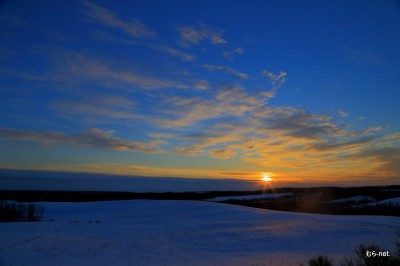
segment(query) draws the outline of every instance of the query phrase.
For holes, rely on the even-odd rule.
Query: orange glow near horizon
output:
[[[272,174],[270,173],[262,173],[262,177],[261,180],[265,182],[269,182],[273,181],[272,176],[271,178]]]

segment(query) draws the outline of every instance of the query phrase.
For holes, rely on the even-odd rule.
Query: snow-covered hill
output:
[[[367,196],[355,196],[353,197],[344,198],[328,201],[331,203],[338,203],[355,202],[359,202],[363,201],[368,202],[375,202],[376,200],[375,198]]]
[[[96,202],[88,203],[41,203],[45,208],[47,221],[39,222],[0,223],[0,266],[23,265],[72,265],[76,266],[83,265],[297,265],[318,254],[325,254],[338,260],[346,256],[352,256],[355,247],[359,244],[375,243],[393,253],[396,234],[400,233],[400,217],[360,216],[336,216],[272,211],[210,202],[134,200],[130,201]]]
[[[367,204],[372,206],[383,205],[395,205],[400,206],[400,197],[396,197],[398,198],[393,198],[380,201],[373,203]]]

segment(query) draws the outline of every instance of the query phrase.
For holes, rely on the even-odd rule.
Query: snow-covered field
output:
[[[40,203],[46,210],[46,221],[40,222],[0,223],[0,265],[38,265],[42,266],[83,265],[298,265],[312,256],[323,254],[330,256],[337,262],[345,256],[352,256],[355,247],[359,244],[376,243],[393,254],[395,249],[396,234],[400,234],[400,217],[366,216],[337,216],[279,212],[211,202],[134,200],[124,201],[81,203]]]
[[[380,201],[375,203],[369,204],[372,205],[388,205],[386,204],[400,205],[400,197],[396,198],[393,198],[385,200]]]
[[[400,206],[400,197],[396,197],[398,198],[392,198],[380,201],[370,203],[358,204],[351,207],[355,208],[361,208],[371,206],[388,206],[386,205]]]

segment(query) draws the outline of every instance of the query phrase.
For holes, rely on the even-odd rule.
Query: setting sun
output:
[[[271,173],[262,173],[262,177],[261,180],[265,182],[269,182],[273,180],[271,177]]]

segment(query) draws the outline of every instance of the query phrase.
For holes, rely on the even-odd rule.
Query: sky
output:
[[[37,1],[8,0],[0,2],[0,169],[44,170],[152,177],[174,177],[226,180],[259,180],[265,176],[273,186],[321,183],[328,185],[383,185],[400,183],[400,3],[396,1],[148,1]]]

